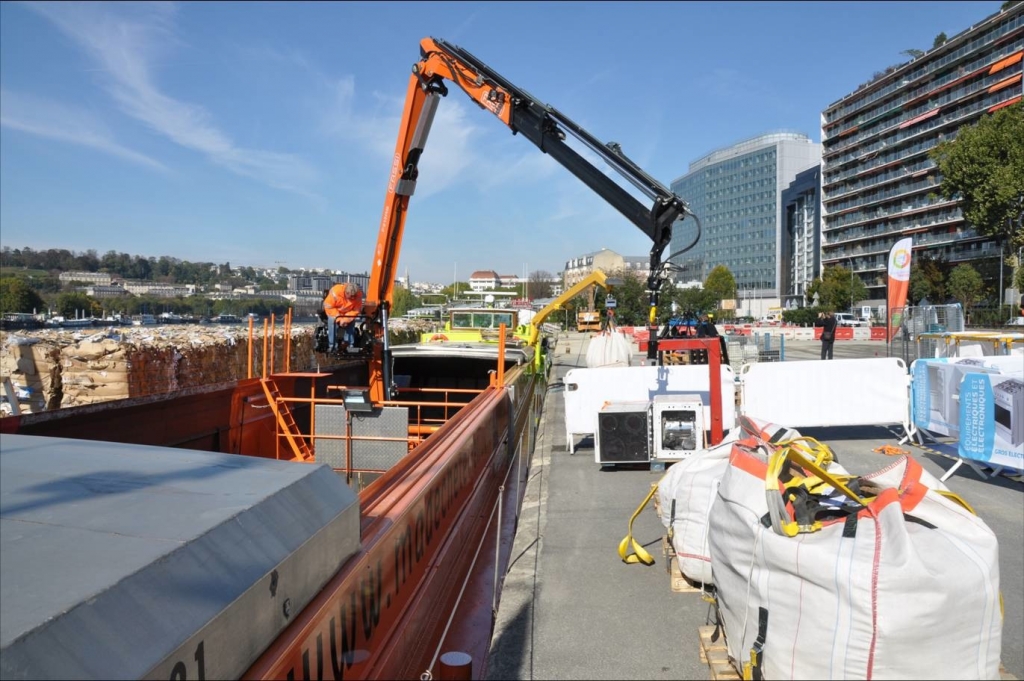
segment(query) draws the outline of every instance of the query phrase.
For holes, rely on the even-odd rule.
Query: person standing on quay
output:
[[[835,338],[835,332],[837,325],[837,321],[831,311],[824,313],[819,313],[815,326],[823,329],[820,337],[822,345],[821,348],[821,359],[833,360],[833,346]]]

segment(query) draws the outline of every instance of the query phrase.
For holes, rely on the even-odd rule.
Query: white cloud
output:
[[[70,108],[55,102],[3,89],[0,93],[0,125],[15,130],[95,149],[148,168],[160,171],[168,170],[162,163],[118,143],[98,118],[84,110]]]
[[[459,87],[450,84],[449,95],[440,101],[420,164],[420,175],[415,196],[422,198],[441,193],[460,184],[474,184],[482,190],[540,182],[556,171],[558,164],[523,138],[507,145],[501,138],[511,136],[510,131],[474,104],[470,104]],[[330,102],[322,126],[323,133],[357,144],[384,166],[389,167],[394,154],[404,103],[401,98],[374,93],[368,99],[374,104],[356,107],[360,101],[355,80],[351,75],[327,83]],[[519,151],[510,151],[511,144],[518,145]]]
[[[239,147],[212,122],[210,114],[201,106],[178,100],[160,90],[151,73],[153,63],[177,43],[173,21],[177,6],[169,3],[122,4],[66,3],[31,3],[31,7],[54,24],[81,47],[99,64],[106,75],[105,87],[121,110],[181,146],[205,154],[207,158],[237,174],[246,176],[273,187],[317,199],[307,188],[316,178],[316,172],[307,162],[292,154]]]

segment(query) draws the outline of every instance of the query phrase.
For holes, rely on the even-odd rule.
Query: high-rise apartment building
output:
[[[948,262],[997,261],[1000,247],[991,239],[982,237],[963,218],[956,203],[936,197],[941,178],[927,153],[943,140],[953,139],[961,126],[975,123],[981,116],[1022,101],[1022,55],[1024,51],[1024,4],[1018,4],[985,19],[906,64],[886,70],[830,106],[822,113],[822,265],[850,265],[868,288],[871,302],[884,302],[888,251],[899,238],[912,235],[915,255],[923,253]]]
[[[772,132],[712,152],[690,164],[688,173],[672,182],[671,189],[687,202],[700,221],[702,235],[696,247],[671,260],[682,267],[681,281],[703,280],[716,265],[724,265],[730,270],[744,296],[778,299],[781,274],[783,220],[781,195],[801,171],[818,166],[820,159],[820,146],[803,134],[791,132]],[[673,235],[669,253],[674,254],[692,242],[696,234],[696,223],[692,218],[683,222]]]

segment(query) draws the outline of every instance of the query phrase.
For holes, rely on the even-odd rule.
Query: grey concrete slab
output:
[[[175,678],[179,661],[190,677],[231,678],[239,676],[282,628],[359,547],[358,498],[330,468],[187,450],[21,435],[4,435],[0,443],[0,678]]]
[[[660,476],[645,469],[617,468],[603,471],[594,461],[591,439],[582,440],[574,456],[565,451],[564,408],[559,381],[570,368],[583,367],[590,334],[571,333],[560,337],[525,500],[500,606],[488,664],[489,679],[609,679],[708,678],[708,667],[699,661],[697,628],[707,622],[708,606],[696,593],[672,593],[659,548],[664,528],[649,504],[634,523],[634,537],[656,558],[655,566],[622,563],[616,549],[627,531],[629,518]],[[995,532],[1000,542],[1001,589],[1005,605],[1002,657],[1006,669],[1018,679],[1024,675],[1024,484],[1004,477],[983,480],[964,465],[946,483],[951,489],[964,497]],[[873,450],[884,445],[898,445],[899,435],[882,427],[817,428],[806,432],[831,445],[848,471],[866,474],[888,465],[890,458]],[[875,341],[837,341],[835,358],[886,356],[884,343]],[[952,459],[908,445],[903,446],[928,470],[939,477],[954,464]],[[794,341],[786,344],[786,360],[815,360],[820,354],[820,341]]]

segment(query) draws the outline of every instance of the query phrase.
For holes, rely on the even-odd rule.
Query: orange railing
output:
[[[405,441],[410,450],[435,432],[484,389],[402,388],[399,393],[410,396],[419,395],[439,395],[441,399],[418,400],[406,399],[385,401],[379,406],[407,408],[409,415],[408,435],[404,438],[376,436],[359,436],[351,434],[351,411],[347,415],[346,434],[340,435],[315,434],[315,438],[325,440],[345,440],[345,466],[334,469],[349,476],[356,473],[384,473],[384,469],[356,468],[352,466],[352,442],[357,441],[371,441],[382,442]],[[292,432],[292,438],[297,436],[313,442],[315,431],[315,406],[320,405],[344,405],[344,400],[339,398],[318,398],[313,395],[309,397],[277,397],[279,403],[309,406],[311,433]],[[327,391],[342,391],[348,389],[366,390],[365,386],[329,385]],[[283,432],[279,420],[276,435],[278,442],[289,437],[288,431]],[[424,416],[425,410],[440,411],[440,416]],[[461,401],[453,398],[458,395],[467,395],[468,399]]]
[[[285,397],[279,392],[273,379],[276,353],[275,318],[273,313],[269,320],[264,319],[263,349],[263,364],[260,378],[275,415],[275,459],[285,458],[298,461],[314,462],[315,406],[320,405],[345,405],[342,398],[317,398],[315,382],[311,388],[309,397]],[[484,389],[428,388],[398,388],[398,395],[411,398],[384,401],[378,406],[407,408],[409,415],[408,433],[406,438],[351,435],[351,412],[347,413],[346,435],[315,434],[315,439],[345,439],[346,463],[345,468],[334,468],[350,477],[355,473],[384,473],[382,469],[361,469],[352,467],[352,442],[362,440],[383,442],[405,440],[410,450],[434,433]],[[499,326],[499,336],[497,366],[490,376],[490,388],[502,388],[505,384],[505,324]],[[310,416],[310,433],[300,432],[292,414],[293,404],[308,408]],[[291,313],[290,309],[284,318],[285,374],[290,370]],[[249,378],[252,378],[253,358],[253,319],[249,319]],[[326,391],[366,390],[366,386],[328,385]],[[287,443],[288,456],[282,456],[282,439]],[[425,396],[430,395],[433,399],[415,399],[416,395]],[[465,396],[465,400],[457,400],[455,396]]]
[[[262,368],[261,378],[265,379],[275,373],[276,345],[276,317],[273,312],[268,319],[264,319],[263,339]],[[284,373],[290,373],[291,340],[293,319],[291,307],[289,308],[282,321],[284,341]],[[253,378],[254,353],[254,321],[251,316],[248,321],[248,335],[247,378]]]

